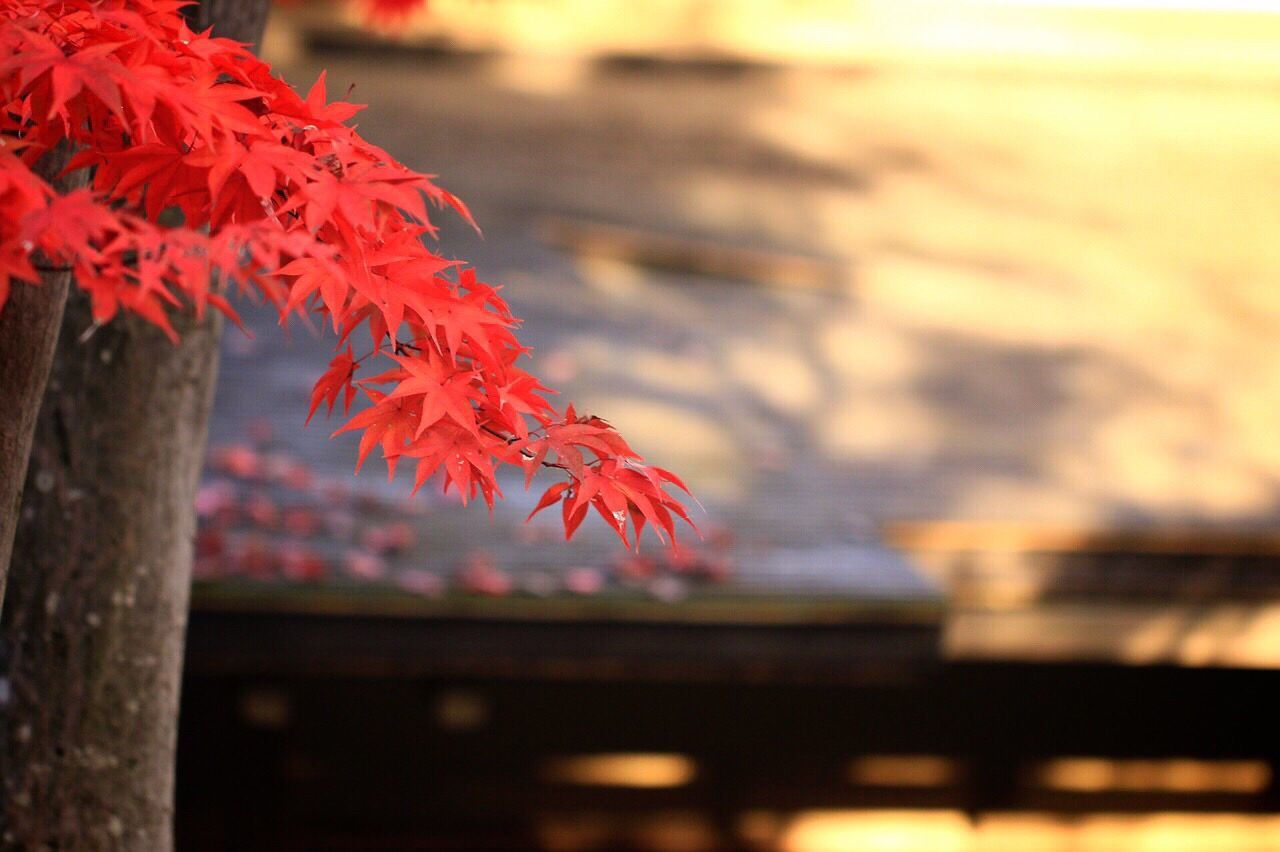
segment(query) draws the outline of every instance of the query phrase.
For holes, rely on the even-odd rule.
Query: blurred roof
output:
[[[992,33],[1012,20],[1056,32],[1078,70],[1063,74],[1052,50],[1012,64],[934,64],[943,41],[904,50],[912,63],[862,53],[863,66],[835,68],[615,55],[618,45],[582,37],[595,59],[527,53],[403,49],[327,34],[312,41],[329,52],[284,58],[289,77],[303,81],[328,65],[331,92],[353,82],[366,134],[468,200],[487,230],[484,241],[451,222],[443,245],[506,287],[536,354],[533,366],[581,406],[610,419],[653,461],[681,471],[706,503],[714,535],[705,558],[732,560],[734,583],[780,595],[930,599],[932,585],[879,549],[880,526],[905,519],[1066,526],[1088,539],[1107,530],[1213,529],[1226,538],[1273,529],[1280,500],[1280,318],[1276,140],[1280,118],[1262,61],[1280,22],[1274,15],[982,6],[860,4],[848,20],[902,23],[904,37],[953,20]],[[1107,602],[1107,583],[1062,591],[1062,565],[1032,567],[1018,579],[982,554],[964,570],[1006,586],[960,614],[948,641],[1033,654],[1049,617],[1069,650],[1143,661],[1276,665],[1278,612],[1265,594],[1207,615],[1200,604],[1221,599],[1216,583],[1167,582],[1148,564],[1140,592]],[[582,567],[614,578],[618,550],[597,535],[565,548],[536,523],[530,540],[517,522],[531,501],[516,488],[492,527],[483,512],[455,513],[434,502],[426,566],[456,573],[478,540],[501,568]],[[283,425],[298,421],[326,345],[301,335],[290,350],[265,327],[252,345],[230,336],[214,440],[242,442],[250,421],[267,413]],[[463,26],[467,15],[492,15],[474,34],[522,33],[523,2],[455,5],[440,0],[436,26]],[[287,443],[327,477],[347,468],[352,448],[316,425]],[[1165,52],[1120,76],[1094,50],[1093,13],[1112,44]],[[697,587],[688,576],[646,593],[680,599],[720,590],[706,561]],[[538,5],[546,27],[587,25],[597,13],[556,2]],[[786,4],[736,4],[738,23],[759,35]],[[654,25],[693,38],[669,19],[689,3],[653,4]],[[610,19],[617,38],[642,37],[650,20]],[[710,33],[733,4],[701,4]],[[307,9],[291,40],[302,44],[319,24]],[[1212,44],[1234,56],[1225,66],[1204,63]],[[921,558],[940,578],[955,577],[949,563]],[[1132,38],[1114,35],[1125,20],[1140,28]]]
[[[492,50],[544,56],[629,55],[672,58],[715,57],[795,64],[878,65],[939,65],[951,67],[1024,68],[1030,62],[1040,69],[1091,73],[1240,78],[1268,76],[1280,58],[1280,4],[1266,0],[918,0],[520,0],[431,0],[429,7],[406,24],[393,26],[397,38],[467,50]],[[364,29],[359,5],[327,6],[309,3],[299,11],[315,25]]]

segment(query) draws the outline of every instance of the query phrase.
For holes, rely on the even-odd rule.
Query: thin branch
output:
[[[513,436],[507,436],[497,431],[486,425],[481,424],[479,428],[488,433],[503,440],[509,445],[516,443],[519,439]],[[561,463],[549,462],[544,460],[540,464],[545,467],[563,470],[569,473],[569,468]],[[521,456],[526,460],[532,460],[537,455],[528,449],[521,449]],[[572,475],[570,471],[570,476],[575,479]]]

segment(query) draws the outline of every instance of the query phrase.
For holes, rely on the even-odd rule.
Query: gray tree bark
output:
[[[181,344],[173,345],[159,330],[136,317],[121,317],[83,337],[92,324],[87,296],[75,289],[69,297],[35,433],[17,527],[2,625],[10,656],[10,701],[5,713],[2,821],[4,846],[23,849],[115,849],[161,852],[171,848],[176,730],[195,523],[194,498],[203,457],[216,374],[221,317],[175,317]],[[210,0],[192,10],[193,28],[215,27],[216,35],[257,43],[268,12],[266,0]]]
[[[180,323],[181,345],[176,347],[158,330],[136,317],[121,318],[99,329],[84,343],[78,337],[92,324],[87,297],[77,290],[70,297],[44,404],[39,416],[16,543],[3,631],[10,647],[10,698],[4,788],[5,843],[18,848],[163,850],[170,847],[174,749],[194,528],[193,506],[214,382],[219,321],[213,317]]]
[[[49,271],[42,274],[40,286],[15,284],[0,315],[0,400],[4,400],[5,410],[0,418],[0,603],[3,602],[11,553],[34,428],[52,361],[63,313],[70,277],[68,271]],[[84,183],[85,174],[61,179],[56,178],[70,156],[68,150],[56,150],[48,154],[38,165],[37,172],[62,192]]]

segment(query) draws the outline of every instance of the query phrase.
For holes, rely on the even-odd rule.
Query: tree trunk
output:
[[[254,45],[259,45],[264,30],[270,6],[266,0],[201,0],[198,5],[187,8],[186,13],[190,27],[197,32],[213,27],[215,35]]]
[[[14,553],[11,588],[5,612],[5,632],[11,655],[11,689],[5,786],[6,842],[21,848],[162,850],[170,846],[174,746],[194,528],[193,507],[214,383],[219,322],[215,316],[181,323],[182,344],[175,347],[156,329],[137,317],[118,318],[81,343],[78,336],[92,324],[86,295],[78,291],[69,296],[64,327],[38,422]]]
[[[174,317],[181,343],[175,346],[155,327],[136,317],[119,317],[83,339],[92,324],[87,295],[75,289],[69,297],[45,396],[38,418],[14,547],[3,624],[10,655],[10,689],[3,771],[3,843],[8,849],[122,849],[158,852],[171,848],[176,730],[195,523],[194,498],[203,457],[216,374],[221,318],[215,314]],[[215,25],[216,35],[257,43],[268,11],[265,0],[212,0],[191,11],[194,29]]]
[[[0,312],[0,400],[4,400],[5,410],[0,417],[0,604],[3,603],[9,564],[34,428],[52,361],[71,274],[65,271],[50,271],[42,274],[40,286],[14,285],[6,305]],[[68,160],[68,150],[59,149],[49,153],[38,165],[36,172],[64,192],[83,184],[85,176],[82,172],[71,178],[55,179]]]

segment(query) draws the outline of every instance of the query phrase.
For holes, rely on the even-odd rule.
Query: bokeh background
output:
[[[406,21],[370,29],[361,7],[312,3],[275,9],[262,52],[300,88],[326,69],[330,95],[370,104],[357,120],[364,135],[468,201],[484,236],[441,214],[443,253],[468,260],[523,316],[534,369],[580,408],[610,419],[650,461],[681,473],[706,507],[684,553],[624,551],[598,523],[565,545],[553,517],[523,523],[536,498],[513,479],[493,514],[367,471],[353,478],[354,442],[328,435],[341,421],[302,426],[311,387],[334,341],[297,323],[282,337],[270,312],[243,306],[254,336],[227,335],[204,487],[180,758],[180,841],[188,848],[896,849],[941,850],[1280,850],[1276,667],[1280,665],[1280,295],[1280,4],[1261,2],[1026,0],[436,0]]]

